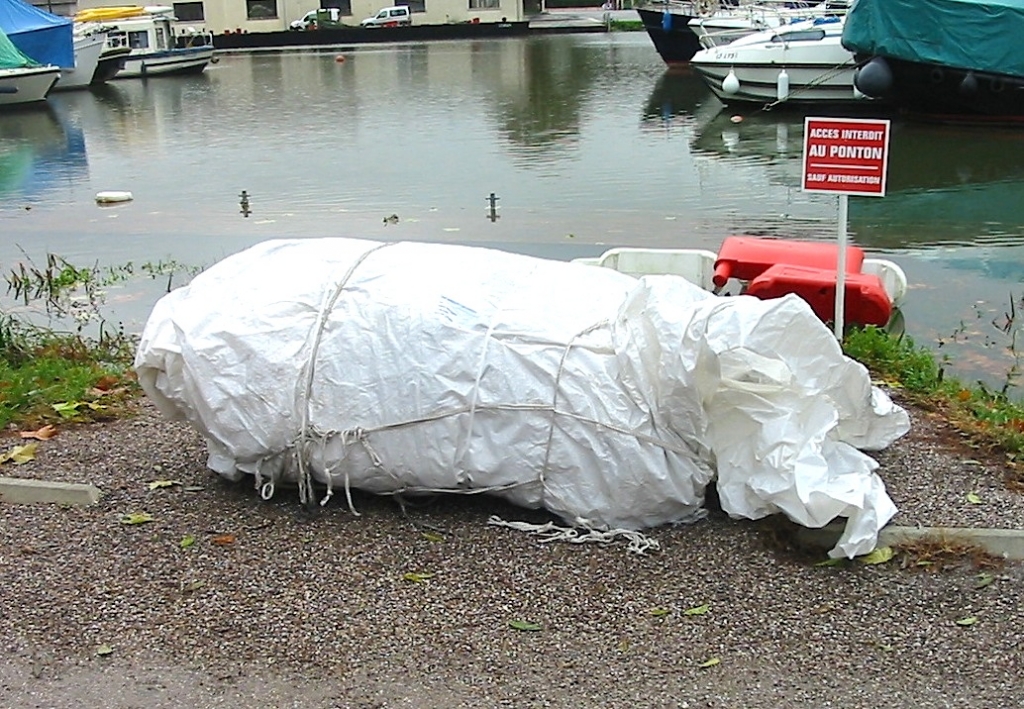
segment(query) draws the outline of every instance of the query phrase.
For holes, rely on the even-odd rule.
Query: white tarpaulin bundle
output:
[[[220,262],[157,303],[145,328],[135,362],[142,387],[166,416],[190,421],[208,441],[210,469],[235,480],[250,473],[265,492],[281,481],[296,482],[305,501],[313,495],[312,483],[377,493],[490,491],[525,507],[547,509],[572,526],[593,530],[639,530],[692,518],[701,510],[705,488],[716,476],[722,506],[731,516],[755,519],[780,511],[804,526],[820,527],[838,517],[850,518],[833,556],[853,556],[873,550],[878,532],[896,511],[864,450],[881,449],[909,430],[907,414],[871,385],[866,369],[843,356],[832,334],[796,295],[766,302],[747,297],[716,297],[675,276],[631,277],[606,269],[469,247],[340,239],[267,241]]]

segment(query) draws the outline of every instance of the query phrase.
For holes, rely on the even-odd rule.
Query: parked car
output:
[[[289,27],[293,30],[303,30],[312,29],[319,25],[326,23],[331,23],[336,24],[341,23],[340,11],[336,8],[310,10],[301,18],[290,23]]]
[[[365,19],[360,22],[360,27],[370,28],[387,27],[408,26],[412,24],[411,13],[409,6],[393,6],[381,9],[375,16]]]

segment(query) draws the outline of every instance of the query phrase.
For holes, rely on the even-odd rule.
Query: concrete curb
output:
[[[58,483],[49,481],[0,477],[0,501],[13,504],[52,503],[64,505],[86,506],[96,504],[99,500],[101,494],[98,488],[90,484],[66,483]]]
[[[897,546],[925,539],[945,540],[973,545],[980,548],[989,554],[1011,560],[1024,560],[1024,530],[977,528],[887,526],[880,531],[878,542],[878,546]],[[818,529],[796,527],[794,533],[798,544],[812,548],[830,549],[837,543],[845,526],[845,521],[837,521]]]

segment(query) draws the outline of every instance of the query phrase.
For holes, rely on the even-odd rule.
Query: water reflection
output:
[[[11,195],[33,202],[45,198],[48,193],[89,175],[84,135],[80,128],[71,124],[52,107],[42,106],[0,113],[0,197]]]
[[[891,132],[886,197],[850,199],[850,232],[866,247],[887,251],[956,245],[1016,245],[1024,236],[1024,206],[1018,198],[1020,180],[1024,177],[1024,136],[1012,131],[987,131],[915,124],[893,121]],[[767,179],[778,184],[800,186],[803,145],[803,118],[760,113],[738,120],[723,111],[699,126],[692,143],[694,149],[736,164],[761,164]]]
[[[649,122],[656,122],[664,125],[678,122],[687,123],[692,121],[702,106],[712,105],[711,110],[715,110],[715,101],[711,93],[701,79],[687,67],[677,67],[666,71],[659,77],[644,106],[643,119]]]

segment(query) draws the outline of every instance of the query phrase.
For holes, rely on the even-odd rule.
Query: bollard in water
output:
[[[487,216],[493,224],[500,217],[497,213],[497,202],[500,198],[496,196],[493,192],[486,198],[489,204],[489,212]]]

